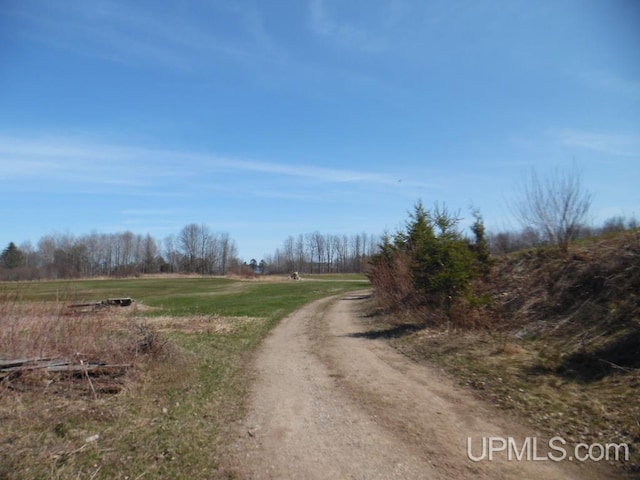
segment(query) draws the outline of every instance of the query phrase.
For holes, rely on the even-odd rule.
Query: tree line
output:
[[[71,234],[53,234],[43,236],[35,246],[30,242],[24,242],[18,246],[12,241],[0,255],[0,280],[31,280],[47,278],[58,279],[103,276],[130,276],[144,274],[179,272],[212,275],[224,275],[234,269],[239,271],[243,266],[237,256],[237,246],[229,234],[213,232],[207,225],[188,224],[177,235],[173,234],[160,241],[149,235],[136,234],[129,231],[114,233],[92,233],[76,237]]]
[[[518,232],[485,233],[479,212],[473,211],[476,222],[471,226],[476,240],[469,239],[457,229],[460,218],[437,205],[433,210],[426,210],[420,202],[412,214],[408,229],[392,235],[377,236],[363,233],[354,235],[336,234],[323,234],[318,231],[287,237],[279,249],[258,262],[254,259],[248,264],[238,259],[236,243],[229,234],[214,232],[205,224],[188,223],[178,234],[172,234],[160,241],[149,235],[135,234],[129,231],[114,233],[93,233],[77,237],[70,234],[45,235],[34,246],[28,241],[18,246],[12,242],[0,253],[0,280],[113,276],[179,272],[209,275],[273,273],[368,273],[375,267],[384,274],[393,272],[395,279],[419,280],[421,273],[404,265],[413,254],[422,255],[425,262],[432,257],[442,264],[470,249],[477,256],[478,229],[482,230],[482,254],[504,254],[525,248],[555,245],[566,253],[570,240],[638,228],[636,220],[618,216],[607,219],[600,228],[588,226],[587,220],[592,194],[582,187],[581,174],[575,167],[566,171],[557,170],[552,174],[540,177],[534,170],[523,185],[520,197],[511,203],[514,216],[524,228]],[[412,230],[425,223],[432,232],[424,235],[418,248]],[[483,258],[465,259],[468,265],[475,264],[463,276],[472,271],[476,274],[477,261],[484,262]],[[424,257],[424,249],[431,250],[430,256]],[[447,291],[447,298],[456,292]]]
[[[379,250],[381,240],[379,236],[364,233],[352,235],[340,234],[324,234],[317,231],[308,233],[288,236],[280,247],[271,255],[266,256],[262,263],[269,273],[287,273],[296,272],[313,274],[320,273],[361,273],[368,270],[370,258]]]
[[[34,246],[30,241],[16,245],[13,241],[0,253],[0,280],[62,279],[105,276],[121,277],[160,273],[195,273],[205,275],[224,275],[231,273],[242,275],[290,273],[296,271],[303,273],[361,273],[367,270],[370,258],[379,249],[380,237],[363,233],[355,235],[322,234],[318,232],[289,236],[275,252],[258,262],[254,259],[247,263],[238,258],[237,244],[228,233],[213,232],[207,225],[191,223],[185,226],[177,233],[158,240],[150,235],[136,234],[130,231],[111,233],[93,233],[77,236],[68,233],[44,235]]]

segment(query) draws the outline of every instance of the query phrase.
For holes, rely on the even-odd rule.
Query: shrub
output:
[[[436,205],[430,212],[419,201],[411,214],[405,230],[384,238],[379,254],[375,255],[371,262],[372,268],[370,276],[376,296],[383,307],[390,309],[412,308],[418,305],[428,305],[445,311],[447,319],[451,317],[451,307],[454,300],[465,293],[471,280],[483,271],[483,266],[488,265],[489,258],[482,220],[478,212],[474,212],[476,220],[472,229],[477,237],[474,244],[461,234],[457,227],[461,219],[456,215],[450,213],[445,206]]]

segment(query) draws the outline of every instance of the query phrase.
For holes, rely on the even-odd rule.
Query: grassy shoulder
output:
[[[60,302],[60,298],[76,301],[89,301],[121,296],[134,297],[139,307],[126,314],[126,308],[117,308],[115,313],[85,314],[88,322],[100,322],[125,342],[132,333],[124,325],[133,323],[146,326],[141,332],[158,331],[160,336],[154,338],[163,345],[152,354],[136,356],[116,395],[92,391],[83,377],[52,383],[48,376],[34,375],[30,383],[1,381],[0,386],[0,478],[14,479],[31,478],[225,478],[218,470],[221,433],[231,423],[241,418],[249,382],[243,368],[261,339],[285,316],[307,303],[319,298],[365,287],[368,282],[336,279],[325,282],[304,282],[282,281],[256,282],[206,278],[151,278],[112,281],[45,282],[3,285],[3,319],[10,318],[12,313],[28,313],[27,306]],[[58,313],[54,320],[63,322],[68,319]]]
[[[640,380],[638,372],[610,376],[593,382],[586,382],[565,376],[555,371],[540,369],[549,346],[536,342],[501,341],[488,334],[438,331],[424,331],[391,340],[395,347],[416,361],[427,361],[439,366],[459,379],[460,383],[474,390],[479,397],[525,421],[548,440],[556,436],[562,437],[569,444],[625,443],[630,446],[631,455],[629,461],[610,462],[630,472],[637,471],[640,460],[638,453],[640,407],[635,399]]]

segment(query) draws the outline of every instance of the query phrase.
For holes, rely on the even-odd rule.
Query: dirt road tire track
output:
[[[308,305],[282,321],[263,343],[254,361],[255,377],[247,416],[235,433],[228,450],[229,462],[228,469],[234,476],[247,479],[450,479],[478,478],[495,479],[594,479],[607,477],[593,465],[550,462],[500,461],[473,463],[467,457],[467,438],[472,437],[478,450],[482,437],[495,436],[523,438],[536,434],[508,420],[501,420],[493,409],[483,404],[435,369],[414,363],[395,351],[384,342],[361,335],[368,330],[358,318],[362,316],[366,292],[318,301]]]

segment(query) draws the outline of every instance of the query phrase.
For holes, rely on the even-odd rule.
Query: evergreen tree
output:
[[[413,268],[415,285],[418,291],[424,295],[427,300],[441,304],[447,303],[455,296],[463,292],[468,283],[474,277],[474,256],[469,247],[468,243],[456,228],[461,218],[450,213],[445,206],[439,207],[437,203],[433,211],[418,215],[414,215],[414,222],[410,225],[411,231],[422,231],[423,235],[412,252],[414,264]],[[416,213],[422,210],[419,204]],[[420,224],[427,222],[426,227]]]
[[[24,266],[25,262],[24,253],[13,243],[15,242],[10,242],[8,246],[4,249],[0,255],[0,263],[4,268],[11,269],[19,267]]]
[[[488,274],[490,263],[490,250],[486,235],[486,229],[480,212],[476,209],[471,211],[476,221],[472,224],[471,229],[474,235],[474,243],[473,248],[478,260],[480,264],[480,268],[483,274]]]
[[[446,206],[437,204],[430,212],[419,201],[410,216],[404,231],[397,232],[392,239],[385,235],[379,253],[372,258],[370,278],[378,296],[387,300],[387,306],[392,308],[403,307],[405,302],[412,302],[416,301],[443,309],[450,317],[452,303],[455,298],[465,294],[471,281],[482,271],[482,265],[488,265],[488,250],[482,220],[478,212],[473,213],[476,220],[472,229],[476,235],[475,244],[465,238],[457,228],[461,219],[458,214],[453,214],[447,210]]]
[[[414,208],[414,212],[410,216],[410,221],[407,226],[407,230],[406,234],[401,232],[396,235],[396,243],[399,248],[404,247],[406,241],[406,246],[410,251],[418,252],[434,242],[435,236],[433,226],[433,221],[430,212],[425,209],[421,201],[419,201]]]

